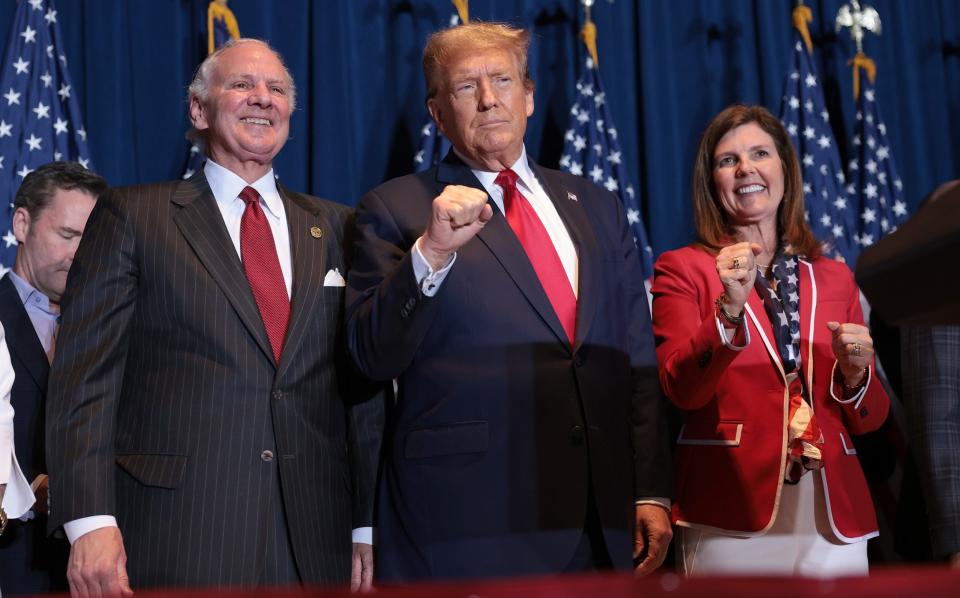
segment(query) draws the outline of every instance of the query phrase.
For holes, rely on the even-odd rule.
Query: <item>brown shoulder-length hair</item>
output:
[[[795,151],[787,133],[780,121],[764,107],[735,104],[721,111],[707,126],[699,143],[692,176],[692,193],[696,229],[700,242],[714,253],[738,237],[726,211],[722,208],[713,177],[714,165],[714,153],[721,138],[730,131],[745,124],[754,123],[771,136],[781,161],[784,177],[784,196],[778,208],[777,219],[777,235],[785,244],[791,254],[804,256],[812,260],[822,255],[822,247],[806,224],[800,166]]]

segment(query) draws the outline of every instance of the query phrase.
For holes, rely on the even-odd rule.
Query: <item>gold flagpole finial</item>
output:
[[[585,10],[585,21],[580,34],[581,38],[584,42],[596,69],[599,65],[596,39],[597,35],[596,27],[591,17],[591,10],[594,0],[581,0]]]
[[[465,24],[469,22],[469,7],[468,9],[469,0],[450,0],[455,7],[459,16],[461,23]]]
[[[208,6],[207,24],[208,38],[208,54],[212,54],[217,49],[214,32],[214,20],[222,20],[232,39],[238,39],[240,35],[237,21],[234,14],[227,6],[228,0],[212,0]]]
[[[813,47],[811,37],[809,32],[808,23],[812,21],[812,13],[811,9],[803,4],[803,0],[799,0],[798,4],[794,9],[792,13],[792,19],[794,27],[798,30],[802,37],[808,50],[808,53],[812,53]]]
[[[871,6],[861,6],[859,0],[851,0],[850,4],[843,5],[838,12],[836,20],[836,32],[849,27],[852,39],[856,42],[857,54],[847,63],[853,67],[853,80],[854,98],[858,100],[860,83],[859,72],[861,68],[865,70],[871,83],[875,81],[876,73],[876,64],[863,51],[863,40],[865,31],[869,31],[877,35],[881,35],[881,22],[878,12]]]

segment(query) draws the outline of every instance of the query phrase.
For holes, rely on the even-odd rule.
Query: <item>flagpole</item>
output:
[[[863,52],[862,42],[864,38],[864,30],[869,31],[877,35],[881,34],[881,22],[878,12],[871,6],[864,5],[862,9],[859,0],[851,0],[850,4],[844,5],[839,9],[836,20],[836,30],[838,34],[842,28],[849,28],[851,36],[856,45],[857,53],[848,63],[853,69],[853,88],[855,100],[859,98],[860,85],[859,70],[864,69],[871,83],[875,83],[876,69],[875,62]]]
[[[451,0],[451,2],[455,7],[459,16],[461,23],[465,24],[469,22],[469,0]]]

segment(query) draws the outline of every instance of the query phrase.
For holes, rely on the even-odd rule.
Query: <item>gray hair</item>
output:
[[[193,79],[188,88],[187,100],[188,108],[194,96],[205,102],[208,98],[210,81],[215,67],[220,58],[228,49],[244,43],[257,43],[262,45],[276,56],[283,68],[289,82],[289,102],[291,113],[296,109],[296,89],[293,77],[280,54],[264,40],[253,38],[230,39],[211,54],[198,66]],[[186,135],[187,139],[199,145],[203,149],[204,136],[202,132],[191,126]]]

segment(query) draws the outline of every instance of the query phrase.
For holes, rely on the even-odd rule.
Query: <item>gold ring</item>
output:
[[[852,350],[852,354],[859,357],[861,354],[862,347],[860,343],[854,343],[853,346]]]
[[[741,262],[739,257],[735,257],[734,259],[733,257],[733,269],[740,269],[741,265]]]

